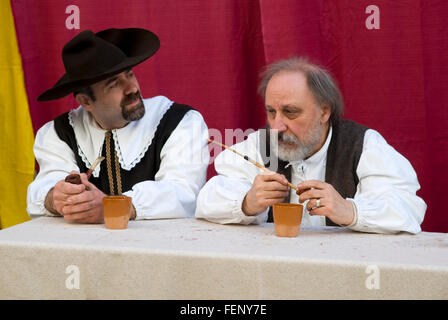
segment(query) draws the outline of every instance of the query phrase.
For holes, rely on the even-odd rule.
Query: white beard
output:
[[[287,161],[294,161],[303,160],[309,157],[316,146],[321,140],[322,136],[322,131],[321,126],[318,121],[315,126],[312,127],[310,131],[303,140],[298,140],[297,137],[291,134],[282,133],[278,133],[270,129],[271,139],[274,143],[271,143],[272,151],[280,160]],[[286,142],[291,142],[296,146],[291,148],[289,143],[288,146],[280,145],[277,140],[282,140]]]

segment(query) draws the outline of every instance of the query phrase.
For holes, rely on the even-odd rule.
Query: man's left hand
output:
[[[343,199],[339,193],[335,190],[331,184],[316,180],[309,180],[301,183],[297,186],[297,195],[299,195],[299,203],[303,203],[308,200],[306,207],[310,215],[315,215],[326,216],[335,223],[341,225],[348,225],[352,223],[354,218],[353,206],[349,200]]]

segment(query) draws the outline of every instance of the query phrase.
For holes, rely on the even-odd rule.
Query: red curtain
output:
[[[448,49],[448,40],[443,13],[448,11],[448,2],[424,0],[393,1],[385,0],[364,1],[284,0],[165,0],[161,1],[141,0],[114,1],[106,0],[42,0],[38,1],[14,0],[12,4],[32,118],[35,131],[52,118],[76,106],[72,96],[52,102],[36,102],[37,96],[55,83],[64,72],[60,55],[62,46],[81,30],[90,29],[96,32],[106,28],[142,27],[154,31],[161,38],[161,49],[155,56],[135,69],[144,97],[164,95],[175,101],[191,105],[201,112],[210,128],[219,129],[224,137],[224,129],[257,129],[265,124],[262,100],[256,93],[260,71],[266,63],[293,55],[304,55],[326,68],[334,75],[344,95],[346,107],[345,116],[377,130],[401,153],[411,162],[417,172],[422,188],[419,192],[429,206],[422,228],[426,231],[448,232],[448,218],[443,209],[444,181],[448,180],[448,170],[444,165],[448,159],[448,71],[446,53]],[[66,29],[66,19],[71,15],[65,11],[70,4],[79,7],[80,29]],[[379,29],[366,28],[366,20],[373,13],[365,9],[372,4],[378,7]],[[211,165],[208,176],[215,173]]]

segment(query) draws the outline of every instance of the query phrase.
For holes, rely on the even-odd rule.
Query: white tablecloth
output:
[[[448,234],[432,233],[385,235],[359,233],[337,227],[325,227],[318,229],[302,228],[298,238],[280,238],[275,236],[272,223],[259,226],[219,225],[196,219],[186,219],[131,221],[126,230],[108,230],[102,225],[89,225],[69,223],[60,218],[43,217],[0,231],[0,299],[448,299]]]

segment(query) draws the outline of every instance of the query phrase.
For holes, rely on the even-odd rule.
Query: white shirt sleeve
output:
[[[259,224],[267,220],[267,210],[253,216],[246,216],[242,210],[242,203],[246,194],[249,191],[256,176],[262,171],[241,157],[228,150],[224,150],[217,157],[214,162],[218,175],[214,176],[207,182],[198,195],[196,212],[195,213],[196,218],[202,218],[212,222],[224,224]],[[257,140],[258,132],[249,135],[248,139],[231,147],[233,149],[261,163],[262,161],[257,149]]]
[[[161,162],[160,167],[155,176],[155,181],[145,181],[135,184],[132,189],[124,194],[131,197],[137,213],[136,219],[150,219],[173,218],[193,217],[196,205],[196,197],[205,182],[209,160],[209,153],[207,144],[208,134],[208,129],[201,115],[197,111],[191,110],[184,117],[172,133],[162,149],[160,154]]]
[[[79,167],[77,166],[73,151],[64,141],[60,140],[54,128],[54,122],[50,121],[37,131],[34,146],[34,151],[35,157],[39,165],[39,172],[34,181],[28,186],[27,197],[27,210],[30,215],[46,215],[53,216],[53,214],[46,210],[44,206],[45,198],[49,190],[59,181],[64,179],[72,170],[79,171]]]
[[[358,231],[380,233],[394,233],[402,231],[417,233],[421,231],[420,225],[423,220],[426,210],[426,203],[415,194],[420,188],[416,173],[409,161],[388,144],[385,140],[377,131],[369,129],[365,132],[363,151],[358,164],[357,173],[359,180],[356,194],[352,200],[357,209],[357,221],[348,228]]]

